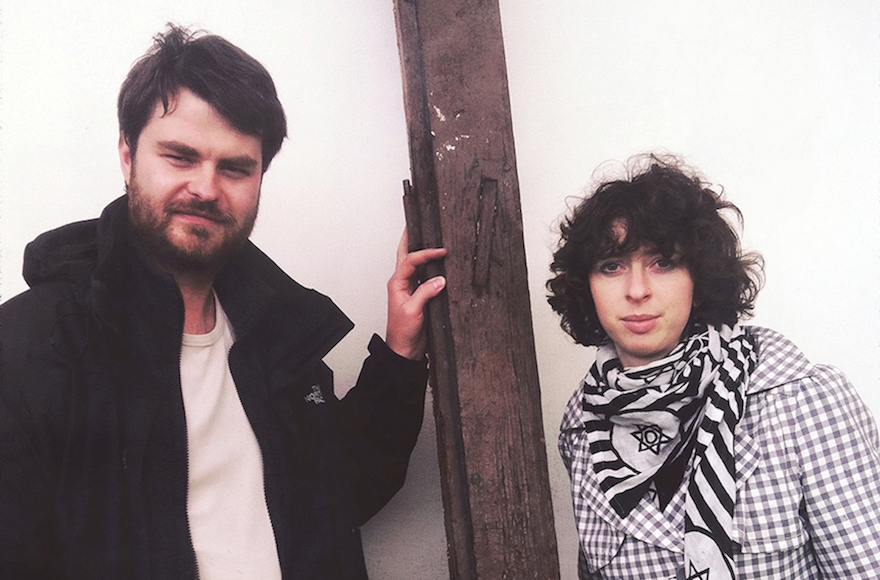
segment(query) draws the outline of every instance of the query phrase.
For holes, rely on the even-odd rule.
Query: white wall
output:
[[[599,163],[658,148],[683,154],[726,191],[745,213],[747,248],[760,250],[767,260],[767,284],[759,300],[755,322],[784,331],[815,360],[837,364],[849,375],[876,415],[880,415],[880,354],[878,194],[880,179],[880,16],[873,0],[773,2],[670,1],[501,0],[550,466],[564,579],[574,579],[576,545],[565,474],[553,446],[563,406],[590,361],[590,353],[567,340],[545,302],[543,288],[557,220],[570,196],[578,195]],[[115,96],[125,73],[167,21],[196,25],[225,36],[263,62],[274,76],[288,114],[291,136],[265,178],[261,215],[253,239],[302,283],[330,293],[359,326],[330,356],[340,387],[353,383],[370,333],[384,329],[384,281],[393,269],[393,253],[402,227],[401,180],[408,176],[407,150],[391,0],[273,1],[222,5],[204,0],[106,2],[61,0],[4,0],[0,14],[0,300],[24,290],[20,275],[22,246],[40,232],[73,220],[91,218],[123,189],[116,156]],[[447,579],[434,427],[429,412],[405,489],[364,529],[368,564],[374,579]]]
[[[608,159],[623,160],[634,153],[661,148],[684,155],[710,178],[724,186],[727,196],[744,211],[746,247],[765,256],[767,281],[758,301],[754,323],[775,328],[793,339],[811,359],[840,366],[848,375],[878,418],[880,405],[880,125],[880,5],[870,0],[841,3],[814,0],[770,2],[674,1],[564,1],[529,2],[501,0],[541,383],[548,441],[555,439],[564,405],[591,360],[589,351],[577,346],[561,332],[543,297],[556,220],[565,207],[565,197],[579,195],[595,167]],[[549,452],[562,565],[568,578],[575,578],[576,540],[564,470],[553,448]]]

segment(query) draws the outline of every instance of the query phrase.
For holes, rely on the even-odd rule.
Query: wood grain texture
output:
[[[449,251],[442,268],[448,282],[444,298],[432,302],[430,313],[430,354],[451,579],[555,579],[559,572],[522,233],[522,222],[498,1],[450,0],[441,2],[395,0],[412,171],[407,213],[412,246],[444,246]]]

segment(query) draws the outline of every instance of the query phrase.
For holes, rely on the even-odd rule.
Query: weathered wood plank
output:
[[[430,312],[432,375],[451,579],[553,579],[559,575],[527,279],[518,186],[498,1],[450,0],[442,2],[395,0],[413,178],[407,214],[410,224],[411,242],[448,248],[443,270],[448,282],[445,299],[433,301]]]

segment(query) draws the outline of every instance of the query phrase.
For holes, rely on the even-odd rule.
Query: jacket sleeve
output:
[[[52,556],[48,553],[51,542],[51,518],[48,511],[51,501],[46,489],[45,480],[34,449],[19,421],[13,416],[4,400],[0,399],[0,580],[57,578],[61,576],[51,570]]]
[[[57,563],[54,535],[52,480],[50,453],[53,434],[46,426],[59,403],[58,399],[42,396],[46,391],[39,386],[63,376],[63,371],[49,361],[45,351],[49,341],[33,337],[42,334],[41,314],[32,309],[12,308],[8,302],[0,311],[0,580],[61,578]]]
[[[426,361],[415,361],[403,358],[392,351],[378,336],[374,335],[369,345],[370,356],[365,360],[356,384],[340,402],[337,414],[337,427],[349,462],[354,468],[353,490],[358,512],[356,517],[358,524],[362,524],[380,510],[403,485],[410,457],[422,425],[428,372]]]
[[[798,443],[800,450],[805,517],[807,530],[812,539],[823,578],[829,579],[880,578],[880,447],[876,425],[868,410],[844,375],[832,367],[820,366],[816,375],[806,382],[798,407],[800,414]]]

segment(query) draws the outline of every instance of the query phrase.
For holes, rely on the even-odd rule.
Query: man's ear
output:
[[[120,132],[120,135],[118,145],[120,164],[126,186],[129,186],[132,168],[133,158],[131,148],[124,135]]]

